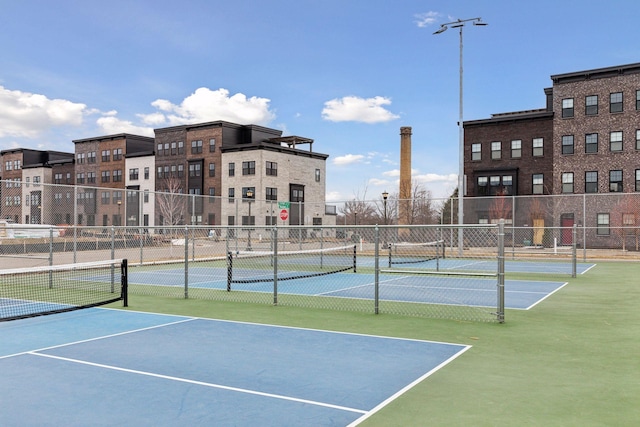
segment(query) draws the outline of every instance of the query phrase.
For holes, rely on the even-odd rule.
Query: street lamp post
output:
[[[246,197],[248,201],[248,218],[247,222],[249,226],[248,230],[247,251],[252,251],[251,236],[251,227],[252,223],[251,218],[251,201],[254,195],[253,191],[249,188],[246,192]]]
[[[459,118],[458,122],[459,132],[459,161],[458,184],[458,222],[459,226],[458,235],[458,243],[459,255],[462,255],[464,239],[462,225],[464,222],[464,211],[463,207],[464,191],[464,137],[463,114],[463,29],[466,24],[470,22],[476,26],[485,26],[488,24],[484,22],[478,17],[463,20],[459,19],[455,21],[442,24],[440,28],[432,34],[441,34],[449,28],[459,28],[459,96]]]
[[[389,194],[386,190],[382,194],[383,199],[384,213],[384,225],[387,225],[387,201]]]

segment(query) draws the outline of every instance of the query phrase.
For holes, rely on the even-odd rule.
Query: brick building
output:
[[[554,85],[546,90],[546,109],[492,115],[490,119],[465,122],[465,174],[468,179],[466,197],[503,195],[523,196],[544,195],[567,196],[547,203],[544,223],[558,226],[589,225],[596,227],[595,237],[608,236],[608,225],[639,225],[640,211],[618,214],[618,210],[630,209],[620,207],[623,194],[640,192],[640,63],[639,63],[550,76]],[[479,198],[465,213],[465,222],[484,222],[490,219],[491,199],[483,203]],[[516,225],[531,224],[530,208],[525,201],[514,198],[513,211],[522,213],[509,219]],[[563,243],[570,243],[563,237]]]

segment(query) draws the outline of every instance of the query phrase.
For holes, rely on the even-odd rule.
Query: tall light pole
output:
[[[459,132],[459,162],[458,185],[458,222],[459,226],[458,235],[458,243],[459,255],[462,255],[464,241],[462,226],[464,222],[464,211],[463,207],[464,191],[464,138],[463,115],[463,29],[466,24],[470,22],[476,26],[484,26],[488,25],[478,17],[463,20],[459,19],[455,21],[442,24],[440,28],[432,34],[441,34],[449,28],[459,28],[459,118],[458,122]]]
[[[249,226],[248,231],[247,251],[252,251],[251,236],[251,227],[252,223],[251,218],[251,202],[254,195],[253,190],[249,189],[246,192],[246,197],[248,201],[248,221],[247,221]]]

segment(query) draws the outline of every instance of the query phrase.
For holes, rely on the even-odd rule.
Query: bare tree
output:
[[[162,225],[173,226],[183,224],[186,212],[187,204],[187,198],[182,189],[182,181],[176,177],[170,177],[162,180],[161,183],[162,190],[156,193],[156,205],[161,221],[159,221]]]

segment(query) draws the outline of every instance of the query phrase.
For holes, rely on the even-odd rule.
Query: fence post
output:
[[[577,244],[576,240],[577,236],[577,228],[576,224],[573,224],[572,235],[572,278],[576,278],[577,262]]]
[[[498,277],[497,286],[498,296],[497,319],[499,323],[504,323],[505,319],[504,296],[505,276],[504,241],[504,219],[501,219],[498,226]]]
[[[188,240],[189,228],[185,225],[184,232],[184,288],[184,298],[188,300],[188,282],[189,260],[189,251]]]
[[[376,224],[374,235],[374,262],[375,266],[374,281],[374,313],[377,314],[379,313],[379,239],[379,228]]]
[[[49,248],[49,265],[52,266],[53,264],[53,231],[54,231],[53,227],[54,226],[50,227],[50,233]]]
[[[273,299],[274,297],[273,303],[275,307],[278,302],[278,283],[277,279],[278,267],[278,230],[277,225],[273,229],[273,262],[274,280]]]

